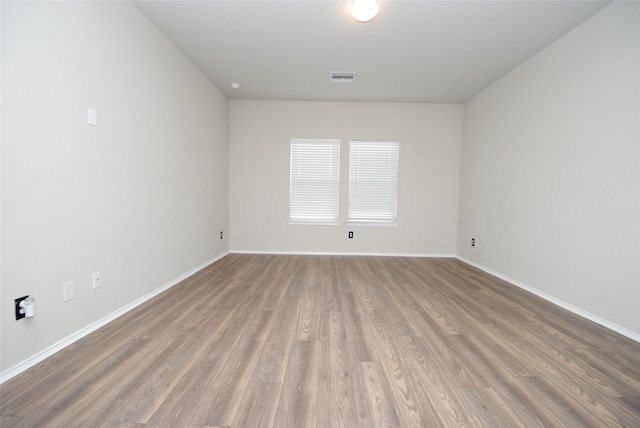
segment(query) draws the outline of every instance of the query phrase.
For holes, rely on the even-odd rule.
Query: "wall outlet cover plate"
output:
[[[16,320],[18,320],[26,317],[24,313],[20,313],[20,308],[21,310],[20,304],[23,300],[27,299],[29,297],[28,295],[17,299],[15,299],[15,314]]]

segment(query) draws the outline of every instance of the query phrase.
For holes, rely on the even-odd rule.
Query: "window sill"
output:
[[[369,226],[390,227],[398,227],[399,225],[398,221],[392,222],[386,222],[364,221],[348,221],[347,220],[346,225],[353,226]]]
[[[312,225],[325,226],[340,225],[339,221],[332,222],[328,221],[297,221],[289,220],[288,223],[290,225],[303,225],[307,226]]]

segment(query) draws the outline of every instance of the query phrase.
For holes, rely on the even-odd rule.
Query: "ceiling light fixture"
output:
[[[363,22],[367,22],[373,19],[377,15],[379,8],[378,4],[376,0],[355,0],[352,4],[352,16],[358,21]]]
[[[239,89],[240,88],[240,84],[235,82],[231,83],[231,88],[235,90]]]

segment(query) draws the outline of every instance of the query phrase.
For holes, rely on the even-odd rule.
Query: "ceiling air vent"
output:
[[[350,83],[354,82],[355,78],[355,72],[338,72],[332,71],[331,74],[331,82],[334,83]]]

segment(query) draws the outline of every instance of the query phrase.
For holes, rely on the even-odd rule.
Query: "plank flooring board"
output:
[[[453,258],[435,258],[432,262],[427,264],[434,271],[436,275],[448,289],[450,294],[450,298],[464,298],[469,293],[473,293],[487,288],[475,277],[470,281],[465,275],[466,270],[457,267]]]
[[[533,306],[524,299],[518,299],[520,290],[508,285],[504,283],[497,285],[481,277],[470,276],[471,272],[462,276],[461,284],[468,283],[472,283],[479,287],[476,291],[468,294],[466,299],[464,298],[458,299],[462,303],[472,304],[476,307],[469,307],[470,312],[478,312],[483,313],[489,318],[490,322],[495,322],[499,320],[510,320],[511,322],[532,317],[539,315],[539,311],[534,310],[538,306]],[[476,308],[480,306],[480,311]],[[513,316],[517,313],[517,317]]]
[[[481,287],[479,291],[486,294],[503,299],[520,308],[523,308],[539,317],[544,317],[557,311],[558,307],[551,303],[546,301],[540,297],[532,294],[522,288],[516,287],[477,268],[469,265],[457,259],[450,259],[451,271],[462,270],[465,278],[473,278],[474,283]]]
[[[14,415],[17,411],[17,407],[24,406],[27,402],[31,403],[37,400],[43,400],[42,391],[49,391],[62,389],[91,367],[87,362],[83,351],[87,348],[82,343],[76,342],[65,348],[65,352],[57,353],[36,365],[27,372],[19,375],[6,382],[1,386],[0,405],[2,415]],[[101,348],[105,356],[114,350],[107,348]]]
[[[492,324],[497,320],[486,310],[477,309],[482,306],[477,297],[479,293],[475,292],[471,292],[463,298],[449,299],[438,301],[444,311],[453,319],[458,323],[458,330],[466,333],[469,329],[481,324]]]
[[[207,393],[202,396],[200,400],[205,409],[202,418],[193,417],[191,422],[207,425],[231,425],[236,410],[241,401],[244,391],[248,384],[262,348],[266,336],[265,332],[269,330],[273,322],[274,315],[273,311],[260,311],[252,317],[251,321],[240,335],[240,339],[236,344],[230,357],[225,363],[214,382],[210,383]]]
[[[625,346],[618,346],[614,344],[607,344],[607,346],[576,346],[575,349],[580,349],[594,356],[595,359],[615,366],[625,371],[634,378],[640,378],[640,357],[638,349],[629,348],[629,343],[625,343]],[[612,334],[612,332],[602,332],[603,337]],[[613,333],[616,337],[621,335]]]
[[[493,319],[488,317],[486,313],[478,313],[477,308],[479,307],[474,304],[470,305],[467,303],[460,301],[463,299],[444,299],[437,302],[441,310],[449,319],[453,319],[456,324],[456,330],[458,334],[466,334],[482,325],[488,325],[492,323]]]
[[[239,427],[273,427],[282,389],[282,383],[257,382],[250,382],[247,386],[242,402],[239,407],[230,426]]]
[[[521,376],[511,376],[504,364],[497,361],[492,364],[492,369],[495,370],[495,377],[489,379],[488,383],[493,391],[507,404],[513,413],[517,415],[519,423],[527,427],[548,427],[557,425],[555,418],[550,417],[541,409],[535,405],[537,403],[530,396],[526,387],[518,380],[530,378]]]
[[[321,428],[354,427],[359,427],[355,404],[355,400],[350,392],[342,402],[334,402],[330,397],[334,393],[335,384],[325,381],[319,381],[317,395],[317,411],[318,415],[324,415],[317,418],[316,427]],[[349,391],[354,390],[349,385]]]
[[[415,392],[412,384],[408,378],[408,373],[400,356],[397,346],[389,328],[378,312],[368,313],[368,336],[373,337],[373,340],[377,355],[377,360],[381,363],[379,366],[382,375],[386,376],[388,387],[392,392],[395,407],[399,410],[399,414],[401,425],[409,427],[424,426],[421,416],[416,404]]]
[[[504,355],[500,352],[496,353],[487,343],[485,339],[472,334],[468,336],[457,336],[449,339],[455,343],[455,358],[464,358],[465,363],[462,367],[474,367],[472,372],[478,379],[474,385],[459,385],[463,388],[480,390],[490,387],[503,401],[507,402],[512,411],[517,414],[520,423],[527,427],[544,426],[554,426],[542,415],[536,409],[531,407],[531,402],[521,386],[516,380],[522,378],[512,373],[520,371],[528,371],[522,369],[514,370],[514,357]],[[432,354],[432,358],[438,360],[438,354]],[[454,372],[448,368],[447,374]],[[519,365],[516,357],[515,365]],[[478,420],[474,422],[482,424]],[[487,328],[491,326],[483,326]]]
[[[504,366],[504,362],[497,362],[487,361],[481,350],[479,350],[472,340],[465,335],[457,335],[446,338],[450,348],[449,355],[451,355],[455,362],[453,373],[463,373],[462,379],[465,383],[460,383],[456,386],[470,388],[485,388],[490,386],[493,379],[501,375],[500,369]],[[433,355],[434,358],[438,358],[438,355]]]
[[[609,400],[601,396],[591,388],[589,384],[571,374],[558,372],[556,373],[550,372],[548,375],[540,379],[550,387],[554,388],[570,403],[573,410],[587,420],[589,426],[623,427],[615,413],[614,415],[615,408],[609,405]]]
[[[96,427],[98,428],[144,428],[144,424],[130,423],[109,422],[105,422]]]
[[[580,379],[587,380],[591,388],[599,395],[614,397],[625,395],[633,395],[640,391],[640,373],[637,366],[638,359],[633,362],[621,364],[614,358],[602,358],[601,352],[581,345],[570,348],[551,348],[540,345],[533,348],[538,352],[544,352],[551,366],[558,367]]]
[[[585,347],[582,343],[573,339],[562,332],[554,328],[553,326],[546,322],[546,318],[542,318],[538,316],[534,316],[534,317],[526,319],[526,325],[545,341],[547,346],[571,348],[576,347]]]
[[[54,397],[92,368],[113,353],[115,349],[99,348],[92,358],[87,359],[86,347],[77,341],[66,349],[65,355],[58,353],[34,367],[27,377],[24,373],[6,382],[2,387],[2,393],[0,402],[2,406],[2,415],[19,415],[24,412],[26,407],[32,406],[37,407],[48,402],[50,397]]]
[[[589,420],[582,417],[580,413],[575,411],[571,403],[567,402],[562,394],[558,389],[551,386],[541,378],[537,377],[518,377],[512,381],[519,386],[519,391],[525,396],[526,404],[532,409],[532,413],[541,420],[543,427],[560,426],[564,427],[581,428],[591,426]]]
[[[378,427],[389,428],[401,426],[390,392],[384,379],[384,375],[380,372],[379,363],[375,362],[362,362],[360,363],[352,363],[352,372],[354,375],[354,396],[356,404],[359,425],[362,427]]]
[[[97,392],[102,384],[115,374],[120,376],[123,372],[117,370],[129,361],[135,360],[135,357],[144,355],[145,346],[140,341],[134,340],[117,349],[101,362],[93,366],[82,375],[63,389],[56,389],[55,393],[47,391],[38,395],[31,400],[25,401],[14,416],[19,416],[25,419],[32,426],[44,426],[48,424],[54,426],[70,412],[73,412],[87,403],[88,397]]]
[[[192,292],[188,294],[189,298],[176,303],[172,308],[167,309],[170,321],[160,322],[156,322],[149,328],[141,331],[135,336],[141,339],[148,339],[156,338],[160,336],[166,338],[172,335],[185,336],[196,330],[201,324],[204,318],[214,311],[214,308],[218,299],[224,298],[224,293],[219,293],[217,289],[201,286],[199,287],[192,287]]]
[[[183,426],[186,428],[231,428],[227,426],[211,425],[177,425],[177,427],[181,427]]]
[[[421,411],[429,422],[429,426],[465,427],[474,426],[460,406],[460,400],[457,395],[457,388],[451,382],[446,370],[438,364],[437,360],[431,357],[429,352],[421,337],[402,336],[399,340],[406,364],[411,372]]]
[[[249,291],[259,298],[258,308],[268,311],[271,310],[276,310],[281,303],[285,293],[291,280],[291,275],[283,276],[283,271],[288,271],[287,263],[272,263],[270,262],[264,270],[261,275],[254,279],[254,288],[251,290],[244,289],[245,292]],[[285,287],[281,282],[284,281]]]
[[[323,273],[321,268],[317,265],[311,264],[304,279],[302,298],[297,325],[296,339],[301,341],[312,340],[317,340],[319,333],[320,313],[321,285],[323,278]]]
[[[451,289],[442,277],[434,273],[434,267],[430,262],[415,258],[398,258],[397,262],[401,266],[400,270],[410,284],[414,284],[417,289],[427,291],[430,299],[445,299],[454,297],[451,292]]]
[[[475,307],[469,309],[478,312],[477,306],[480,306],[480,312],[486,313],[489,323],[506,322],[512,323],[516,322],[522,324],[527,320],[537,316],[537,313],[528,309],[496,292],[485,290],[480,290],[473,294],[472,300]],[[517,313],[517,317],[513,316]]]
[[[413,326],[406,316],[405,311],[406,306],[414,302],[410,295],[405,288],[396,283],[393,278],[398,276],[400,272],[384,269],[384,263],[377,259],[371,258],[367,260],[367,277],[371,286],[370,288],[375,291],[375,297],[377,306],[384,309],[385,317],[394,335],[402,336],[406,335],[415,336],[420,334]]]
[[[443,333],[455,335],[464,330],[464,327],[446,310],[442,303],[448,300],[442,297],[438,298],[432,296],[432,289],[425,286],[415,286],[413,287],[408,287],[407,291],[411,294],[414,299],[415,304],[419,305],[424,311],[420,311],[429,318],[434,320]]]
[[[561,367],[579,378],[590,378],[592,386],[601,394],[609,396],[616,395],[614,388],[591,366],[584,364],[581,359],[575,358],[570,352],[571,350],[564,346],[556,347],[551,346],[542,340],[534,340],[535,336],[530,336],[522,339],[523,326],[519,324],[518,328],[514,328],[512,323],[506,323],[485,325],[483,345],[493,344],[486,349],[492,349],[493,358],[497,361],[507,361],[511,356],[512,375],[517,376],[538,376],[554,367]],[[529,367],[521,365],[525,360]]]
[[[640,395],[635,396],[626,396],[617,398],[613,398],[612,401],[618,410],[617,414],[624,423],[625,426],[633,426],[638,424],[637,416],[640,412]]]
[[[356,361],[360,362],[369,361],[377,361],[377,357],[376,352],[372,345],[372,343],[367,336],[364,327],[365,323],[355,292],[341,293],[343,304],[343,318],[345,325],[345,334],[347,338],[347,345],[351,361]]]
[[[260,266],[257,271],[243,272],[229,283],[225,289],[224,295],[218,296],[212,305],[212,308],[224,310],[238,310],[247,307],[247,298],[250,297],[255,307],[259,307],[262,295],[258,294],[260,290],[258,284],[261,279],[266,273],[266,265],[260,262]]]
[[[207,348],[202,352],[203,357],[197,364],[193,364],[189,369],[180,379],[174,390],[161,404],[146,423],[152,426],[168,423],[184,424],[183,420],[191,420],[191,418],[200,418],[202,415],[195,413],[204,411],[199,405],[201,397],[209,391],[210,384],[214,382],[228,358],[233,355],[233,349],[242,332],[246,326],[245,322],[249,314],[248,312],[234,312],[230,320],[226,322],[220,331],[208,341]]]
[[[500,398],[492,388],[460,388],[461,401],[466,404],[468,411],[472,414],[479,420],[481,425],[487,427],[497,427],[501,426],[510,427],[526,427],[511,410],[509,405]]]
[[[407,305],[404,309],[408,318],[410,319],[417,334],[413,336],[418,337],[436,335],[444,336],[448,334],[442,331],[440,323],[434,319],[434,317],[420,305],[414,302]]]
[[[430,357],[441,364],[449,374],[458,387],[487,387],[489,383],[488,379],[494,379],[497,373],[511,376],[515,373],[532,370],[514,356],[510,350],[499,349],[493,352],[491,347],[498,347],[499,343],[489,335],[490,326],[479,324],[473,324],[464,335],[433,336],[423,341],[429,344],[428,350]],[[494,361],[494,352],[500,356]],[[497,368],[501,368],[504,370],[499,372]],[[464,316],[461,312],[458,316]]]
[[[546,391],[549,396],[553,398],[546,402],[546,408],[551,409],[555,409],[554,403],[558,404],[562,403],[564,420],[563,424],[570,426],[618,427],[627,425],[621,424],[618,416],[612,414],[610,410],[615,410],[615,406],[611,406],[609,400],[602,400],[599,398],[585,397],[583,393],[567,394],[568,389],[566,384],[557,383],[552,379],[544,377],[542,378],[535,378],[535,386]],[[636,422],[628,426],[637,426],[638,416],[636,413],[635,418]]]
[[[582,345],[572,342],[558,332],[541,323],[535,316],[531,318],[511,318],[497,319],[492,324],[504,334],[519,338],[529,344],[535,344],[551,354],[557,354],[573,347],[581,347]]]
[[[143,341],[137,340],[137,345],[141,348],[139,354],[134,354],[135,364],[131,364],[125,360],[120,364],[129,366],[128,370],[119,370],[114,375],[112,371],[106,372],[104,376],[94,378],[90,387],[82,391],[84,402],[80,403],[62,415],[59,420],[52,419],[46,422],[67,427],[74,426],[96,426],[109,417],[118,405],[124,401],[124,397],[129,397],[136,388],[148,374],[148,367],[163,362],[173,354],[173,348],[177,340],[174,336],[171,341],[159,338]],[[87,405],[90,405],[91,411],[86,410]]]
[[[10,427],[8,426],[15,427],[24,426],[25,422],[22,418],[7,416],[0,416],[0,427]]]
[[[541,340],[535,340],[533,336],[528,337],[522,333],[525,328],[517,324],[512,325],[502,324],[492,324],[484,326],[484,334],[492,339],[489,341],[494,345],[491,347],[493,355],[502,355],[506,353],[515,357],[521,363],[515,362],[515,364],[521,368],[511,372],[516,376],[539,376],[543,374],[552,367],[564,364],[565,367],[574,364],[568,353],[569,349],[565,347],[555,347],[546,346]]]
[[[412,384],[407,378],[407,372],[400,357],[395,339],[387,322],[387,311],[382,311],[383,307],[387,309],[389,305],[381,302],[388,302],[384,299],[379,299],[373,294],[381,286],[369,275],[364,275],[365,281],[360,282],[356,288],[356,292],[363,307],[363,313],[367,320],[365,324],[368,328],[368,335],[373,338],[374,345],[379,361],[384,362],[380,366],[382,372],[387,376],[389,387],[393,392],[392,396],[395,400],[395,405],[401,409],[399,413],[402,426],[423,426],[420,414],[416,405],[415,393]],[[361,268],[361,272],[368,270],[364,263]]]
[[[545,372],[546,366],[537,359],[538,355],[535,351],[527,347],[523,342],[511,337],[505,338],[495,333],[493,325],[483,325],[482,334],[470,334],[464,337],[473,345],[473,352],[477,352],[479,356],[485,364],[495,370],[499,370],[505,376],[532,376],[541,375]]]
[[[626,339],[622,340],[622,336],[594,323],[592,321],[582,318],[563,309],[558,308],[558,310],[546,316],[544,322],[562,334],[566,336],[575,343],[587,348],[600,352],[603,356],[608,354],[611,347],[617,350],[612,356],[618,356],[628,362],[638,361],[638,351],[634,343],[629,347],[630,341]]]
[[[389,389],[402,426],[413,427],[429,426],[427,421],[423,420],[423,416],[428,416],[428,414],[421,414],[420,410],[418,406],[413,384],[409,377],[410,372],[406,368],[404,363],[401,359],[395,340],[386,339],[383,330],[379,330],[380,334],[378,339],[380,344],[377,346],[378,360],[380,363],[380,369],[386,380]]]
[[[262,303],[261,309],[266,310],[279,310],[285,298],[293,283],[300,281],[299,277],[302,273],[302,269],[296,268],[299,264],[299,256],[292,256],[287,258],[284,262],[276,264],[279,268],[273,277],[271,284],[264,284],[268,290]]]
[[[640,345],[473,267],[451,258],[230,254],[0,386],[0,424],[3,428],[52,426],[121,428],[140,427],[322,427],[592,427],[640,426]]]
[[[193,333],[191,337],[181,343],[163,363],[153,365],[153,369],[129,396],[127,400],[123,402],[111,413],[107,419],[112,422],[146,422],[170,394],[185,374],[187,370],[194,366],[208,347],[208,337],[213,337],[230,318],[232,311],[219,311],[211,314],[208,318],[203,320],[200,328]]]
[[[512,287],[504,281],[499,280],[478,269],[469,266],[454,259],[438,259],[435,263],[442,271],[450,281],[460,284],[465,284],[470,287],[479,292],[483,292],[491,293],[497,296],[501,296],[505,293],[514,292],[514,295],[517,294],[516,290],[512,290]],[[518,304],[514,299],[511,304]],[[526,304],[522,306],[526,309]]]
[[[256,365],[253,372],[253,382],[266,383],[283,383],[288,362],[290,350],[295,337],[296,325],[295,321],[299,316],[299,304],[295,302],[285,305],[288,309],[279,311],[271,329],[265,341],[265,345]]]
[[[318,413],[327,417],[317,418],[317,427],[354,427],[358,425],[353,390],[353,376],[350,370],[351,365],[349,356],[345,331],[341,312],[326,312],[326,323],[327,337],[320,342],[320,353],[318,379]]]
[[[610,370],[607,376],[597,367],[589,363],[590,356],[589,353],[581,353],[574,349],[562,347],[556,348],[548,347],[539,341],[526,340],[518,341],[515,333],[506,341],[513,345],[513,349],[523,349],[527,351],[527,357],[523,360],[528,362],[532,365],[538,365],[540,371],[548,374],[551,371],[558,370],[566,372],[580,379],[588,379],[590,385],[599,395],[610,396],[619,396],[620,394],[616,388],[624,379],[631,380],[630,378]],[[494,325],[491,329],[498,329]],[[637,383],[634,383],[636,387],[640,387]]]
[[[517,381],[524,377],[498,377],[491,384],[492,391],[507,405],[518,420],[520,425],[527,427],[548,427],[557,426],[557,422],[555,418],[550,416],[531,399],[526,388],[522,383]]]
[[[325,312],[341,312],[342,310],[340,295],[340,289],[337,276],[337,270],[335,257],[324,256],[322,259],[323,265],[323,275],[321,300],[320,305],[321,310]]]
[[[316,427],[316,410],[317,406],[316,393],[318,385],[319,351],[319,341],[297,341],[293,342],[278,409],[276,413],[274,426],[293,427]]]
[[[475,368],[466,360],[465,356],[457,350],[456,339],[459,335],[444,335],[435,329],[431,331],[424,329],[424,333],[420,336],[421,340],[425,345],[425,356],[428,360],[436,362],[446,372],[448,377],[452,383],[457,386],[481,387],[487,385],[485,381]]]

